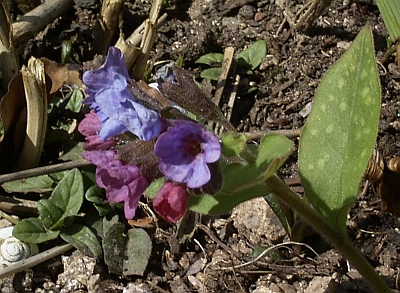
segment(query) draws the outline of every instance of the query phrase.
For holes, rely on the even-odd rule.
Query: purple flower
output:
[[[108,138],[119,134],[128,131],[136,135],[139,139],[148,141],[159,135],[163,128],[163,120],[157,112],[148,109],[136,101],[129,90],[129,76],[120,50],[110,46],[105,64],[97,70],[85,72],[83,76],[83,81],[87,88],[86,92],[89,96],[84,100],[84,104],[90,105],[96,112],[102,124],[99,133],[100,138],[104,141]]]
[[[221,154],[221,147],[218,138],[210,132],[206,131],[202,125],[190,121],[180,120],[175,120],[173,126],[169,127],[167,131],[161,135],[156,142],[154,152],[156,156],[160,158],[160,162],[159,167],[161,172],[170,180],[180,183],[184,183],[190,188],[199,188],[208,182],[211,178],[211,174],[207,163],[217,162]]]
[[[117,140],[113,138],[108,138],[105,142],[98,136],[98,132],[101,126],[101,122],[98,117],[94,111],[90,111],[90,113],[85,114],[85,118],[81,122],[78,127],[78,131],[85,136],[86,141],[83,145],[83,147],[86,151],[97,150],[106,150],[113,146],[117,144]]]
[[[140,174],[140,168],[133,165],[125,165],[119,160],[114,160],[115,152],[111,150],[106,151],[94,151],[84,152],[82,156],[97,166],[96,173],[96,182],[99,187],[106,189],[106,196],[108,201],[113,202],[124,202],[124,211],[126,219],[132,219],[135,215],[136,209],[141,196],[148,186],[149,182],[146,178]]]
[[[189,196],[186,190],[186,186],[183,184],[175,184],[171,182],[166,182],[161,188],[158,192],[153,202],[153,207],[155,211],[163,217],[166,221],[174,223],[178,221],[184,214],[186,210],[188,202]]]

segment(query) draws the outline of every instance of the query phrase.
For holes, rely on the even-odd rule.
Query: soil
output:
[[[199,74],[203,68],[195,61],[202,55],[213,52],[223,53],[226,47],[233,46],[236,54],[258,40],[265,40],[268,47],[267,55],[253,77],[242,77],[232,112],[231,123],[241,131],[301,129],[305,121],[317,87],[324,74],[349,46],[359,31],[367,24],[371,25],[374,34],[376,59],[382,61],[387,49],[387,31],[374,1],[358,1],[346,3],[335,1],[314,23],[307,33],[300,32],[291,27],[285,15],[295,15],[304,5],[302,1],[282,0],[198,0],[188,1],[168,0],[162,11],[168,14],[167,21],[159,30],[149,61],[175,60],[183,56],[184,68]],[[231,214],[216,217],[202,216],[199,221],[203,224],[186,242],[179,243],[179,226],[171,225],[163,227],[170,237],[154,237],[154,248],[156,252],[143,277],[122,277],[108,274],[101,262],[87,266],[86,274],[62,276],[68,272],[68,258],[78,258],[82,262],[93,263],[90,259],[76,252],[63,255],[64,269],[60,258],[32,270],[32,283],[23,287],[26,292],[120,292],[297,292],[371,292],[364,280],[336,251],[328,247],[313,252],[304,245],[283,244],[290,241],[282,226],[263,198],[240,204]],[[349,215],[348,232],[354,242],[392,289],[397,289],[400,241],[399,221],[396,217],[381,212],[381,202],[374,186],[370,185],[359,196]],[[73,39],[74,61],[78,64],[92,60],[93,30],[101,4],[95,0],[76,1],[73,9],[49,25],[44,33],[30,40],[19,48],[22,63],[26,63],[30,56],[43,57],[60,62],[61,40]],[[382,104],[377,147],[385,159],[400,155],[400,125],[398,121],[400,97],[400,70],[392,55],[378,66],[382,88]],[[151,5],[148,0],[134,1],[126,1],[123,17],[123,33],[127,36],[148,17]],[[279,173],[298,194],[303,191],[298,181],[296,155],[292,155]],[[243,265],[258,247],[275,247],[273,251],[259,261]],[[217,84],[208,81],[201,81],[205,90],[211,98]],[[304,243],[314,246],[319,241],[315,235],[311,235]],[[227,108],[229,91],[223,98],[222,110]],[[13,15],[19,12],[13,1]],[[257,90],[248,92],[249,86],[255,86]],[[298,138],[294,136],[293,140],[297,146]]]

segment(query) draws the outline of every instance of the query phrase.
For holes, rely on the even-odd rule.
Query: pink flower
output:
[[[186,210],[188,202],[189,196],[186,190],[186,184],[175,184],[168,181],[161,188],[158,192],[156,197],[153,202],[153,207],[155,211],[159,214],[167,221],[173,223],[177,222],[184,214]]]
[[[140,168],[136,166],[124,164],[122,161],[114,159],[115,152],[111,150],[106,151],[91,151],[83,153],[82,156],[97,166],[96,173],[96,182],[99,187],[106,189],[106,196],[108,201],[113,202],[124,202],[124,211],[126,219],[132,219],[135,215],[138,203],[143,193],[147,188],[149,183],[146,177],[142,176],[140,173]]]
[[[101,122],[95,112],[93,110],[85,115],[85,117],[78,126],[78,130],[81,134],[85,136],[86,142],[83,144],[83,148],[88,151],[95,150],[106,150],[113,146],[117,144],[117,140],[113,138],[108,138],[104,143],[100,137],[99,138],[98,132],[101,126]]]

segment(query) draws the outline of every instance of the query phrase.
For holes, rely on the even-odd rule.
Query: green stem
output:
[[[271,190],[274,195],[284,202],[294,210],[302,217],[319,233],[333,246],[353,265],[366,280],[374,291],[378,293],[392,293],[391,289],[387,286],[374,269],[353,244],[348,236],[342,234],[337,230],[333,229],[321,216],[296,194],[282,181],[275,175],[273,175],[266,180],[266,184]]]

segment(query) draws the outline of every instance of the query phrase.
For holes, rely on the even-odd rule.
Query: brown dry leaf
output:
[[[50,92],[52,94],[59,90],[63,84],[72,85],[74,84],[81,88],[83,87],[83,83],[79,76],[79,71],[69,69],[68,65],[59,64],[49,59],[43,57],[43,58],[39,59],[44,63],[45,73],[50,77],[52,82],[52,86]]]
[[[17,74],[11,81],[8,87],[8,92],[3,97],[0,103],[0,118],[3,124],[4,130],[4,134],[0,140],[0,173],[7,173],[11,171],[20,154],[25,136],[27,115],[24,88],[22,78],[22,74]]]

